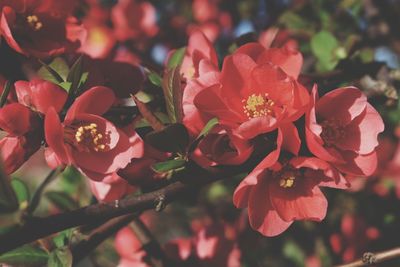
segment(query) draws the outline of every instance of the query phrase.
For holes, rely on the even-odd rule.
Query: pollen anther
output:
[[[263,95],[261,94],[254,94],[250,95],[247,99],[242,100],[244,112],[247,116],[249,119],[254,118],[270,115],[273,113],[273,108],[275,104],[274,100],[268,99],[268,95],[267,93]]]

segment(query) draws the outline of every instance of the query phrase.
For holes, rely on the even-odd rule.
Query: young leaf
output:
[[[189,151],[190,152],[194,150],[202,139],[219,123],[218,118],[214,118],[210,120],[209,120],[207,124],[204,127],[196,139],[191,143]]]
[[[69,72],[69,68],[67,63],[61,58],[55,58],[51,63],[47,65],[47,64],[41,61],[39,61],[42,65],[43,66],[39,69],[38,74],[42,79],[58,84],[62,82],[66,81]]]
[[[164,125],[154,114],[147,106],[147,105],[139,100],[136,96],[132,96],[133,99],[142,116],[143,116],[154,130],[159,131],[163,130],[164,129]]]
[[[1,161],[0,164],[0,213],[12,212],[17,210],[19,205],[18,204],[18,200],[12,187],[10,183],[9,178],[4,171],[2,165]]]
[[[69,195],[64,192],[54,191],[50,191],[45,193],[45,195],[55,206],[61,210],[66,211],[74,210],[75,209],[79,208],[79,206]]]
[[[77,93],[79,89],[79,86],[81,82],[83,73],[83,59],[81,55],[75,62],[72,66],[69,73],[68,74],[67,79],[66,81],[71,83],[70,94],[71,95],[75,96]]]
[[[186,47],[182,47],[173,52],[173,53],[169,59],[167,64],[167,68],[169,69],[174,68],[181,65],[186,52]]]
[[[11,185],[13,188],[19,203],[20,207],[21,208],[26,207],[30,199],[30,197],[29,190],[26,184],[22,180],[15,178],[11,180]]]
[[[161,87],[162,85],[162,77],[158,74],[152,71],[148,74],[148,78],[151,83],[156,86]]]
[[[164,173],[169,171],[172,170],[180,168],[184,166],[186,162],[186,160],[182,159],[173,159],[175,160],[170,160],[162,162],[155,163],[152,167],[153,170],[158,173]]]
[[[185,151],[189,141],[189,135],[185,126],[179,123],[175,123],[167,126],[161,131],[155,131],[150,133],[146,135],[145,140],[155,148],[161,151],[168,152],[181,152]]]
[[[49,255],[47,266],[50,267],[70,267],[72,266],[73,258],[71,251],[66,247],[62,247],[55,250]]]
[[[325,31],[321,31],[314,35],[311,40],[311,48],[313,53],[317,58],[319,62],[319,66],[322,71],[328,71],[334,69],[334,68],[338,62],[338,60],[335,55],[335,51],[339,46],[338,42],[335,36],[334,36],[329,32]]]
[[[7,98],[13,85],[12,85],[10,81],[7,81],[4,86],[3,92],[2,93],[0,97],[0,108],[4,106],[7,100]]]
[[[26,245],[13,250],[8,252],[4,254],[0,255],[0,263],[7,264],[14,266],[41,266],[45,265],[48,260],[49,256],[47,252],[37,247],[30,245]]]
[[[177,66],[167,70],[163,78],[162,86],[164,94],[166,105],[167,113],[172,123],[181,122],[183,116],[182,99],[183,95],[183,91],[181,87],[181,81],[180,70],[179,66]]]
[[[53,242],[57,248],[60,248],[68,245],[73,232],[73,229],[68,229],[61,232],[56,236],[53,238]]]

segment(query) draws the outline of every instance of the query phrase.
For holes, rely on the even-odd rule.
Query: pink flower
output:
[[[60,87],[50,82],[43,80],[37,79],[28,82],[26,81],[17,81],[15,85],[18,102],[34,110],[43,114],[47,112],[48,108],[53,107],[56,112],[60,112],[62,109],[66,101],[68,96],[66,91]]]
[[[267,236],[274,236],[278,235],[284,231],[296,220],[307,220],[320,221],[325,217],[328,203],[318,186],[340,187],[341,188],[345,187],[345,182],[339,173],[327,163],[317,158],[295,157],[282,163],[277,161],[278,148],[276,153],[272,153],[255,168],[239,185],[235,191],[233,200],[235,205],[241,208],[248,207],[249,218],[251,227],[263,234]]]
[[[138,140],[127,135],[120,129],[116,127],[109,121],[101,117],[112,105],[116,99],[111,89],[104,87],[93,87],[77,98],[68,111],[63,122],[61,123],[59,116],[54,108],[50,108],[47,113],[45,119],[45,133],[46,141],[48,145],[47,159],[51,166],[61,162],[66,165],[72,164],[77,167],[90,178],[96,181],[100,181],[110,176],[127,165],[136,154],[132,143]]]
[[[133,266],[142,267],[146,267],[150,266],[146,264],[143,259],[146,255],[146,252],[142,249],[142,245],[136,236],[136,235],[130,227],[125,227],[119,231],[116,235],[115,240],[115,248],[118,254],[120,255],[121,259],[117,267],[129,267]]]
[[[135,39],[143,37],[151,37],[158,33],[158,27],[156,24],[156,10],[152,4],[146,1],[128,0],[119,0],[117,4],[113,7],[111,16],[115,29],[115,35],[117,39],[121,41],[125,41],[131,39]]]
[[[245,139],[251,139],[258,135],[276,130],[281,124],[297,120],[306,110],[309,99],[309,95],[306,89],[295,80],[299,74],[302,62],[302,57],[300,53],[286,49],[265,49],[261,44],[251,43],[241,47],[232,55],[225,58],[221,73],[217,78],[220,82],[206,88],[199,89],[193,99],[194,104],[203,118],[218,118],[220,123],[230,128],[237,134]]]
[[[311,107],[306,116],[306,138],[308,147],[313,154],[318,157],[331,163],[342,172],[355,175],[364,175],[368,176],[374,173],[377,166],[377,158],[375,149],[378,144],[377,136],[384,130],[384,125],[382,119],[377,111],[367,102],[367,98],[359,89],[352,87],[342,88],[336,89],[328,93],[318,100],[316,87],[313,88],[313,99],[311,103]]]

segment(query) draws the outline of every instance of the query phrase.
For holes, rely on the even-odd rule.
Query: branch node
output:
[[[372,264],[376,263],[376,257],[374,253],[370,252],[367,252],[363,254],[362,259],[363,262],[368,265],[372,265]]]
[[[157,212],[161,212],[166,206],[165,199],[166,201],[166,196],[163,194],[160,195],[159,194],[155,200],[155,209]]]

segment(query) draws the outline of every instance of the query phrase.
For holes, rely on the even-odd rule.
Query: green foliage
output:
[[[296,266],[303,267],[306,259],[306,257],[303,251],[294,241],[290,240],[286,242],[285,243],[283,249],[283,253],[285,257],[286,257],[295,263],[296,263]]]
[[[30,200],[30,195],[28,187],[25,183],[25,182],[19,179],[15,178],[14,177],[11,181],[11,185],[17,197],[20,208],[28,207],[27,206]]]
[[[49,257],[48,253],[42,249],[32,245],[26,245],[1,255],[0,256],[0,263],[8,264],[14,266],[41,266],[45,265]]]
[[[159,162],[152,165],[152,169],[156,172],[159,173],[163,173],[171,171],[171,170],[180,169],[186,164],[186,160],[185,159],[181,159],[177,158],[179,159],[175,159],[162,162]]]
[[[148,78],[151,83],[156,86],[161,87],[162,87],[162,77],[158,74],[156,72],[150,71],[148,74]]]
[[[341,58],[346,57],[346,52],[343,48],[339,46],[339,42],[334,35],[327,31],[321,31],[314,35],[311,40],[311,48],[313,53],[318,60],[317,68],[322,72],[327,71],[333,70]]]
[[[50,191],[45,193],[45,195],[50,201],[53,204],[58,208],[63,211],[68,211],[73,210],[79,208],[79,206],[68,194],[63,191]]]
[[[47,266],[50,267],[71,267],[73,262],[73,257],[71,251],[66,247],[61,247],[63,248],[58,248],[51,253],[48,260]]]

